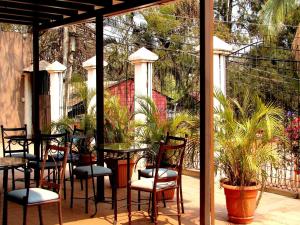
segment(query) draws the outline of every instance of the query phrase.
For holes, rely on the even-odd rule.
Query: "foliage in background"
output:
[[[215,98],[219,101],[220,105],[214,108],[215,118],[215,147],[216,155],[215,160],[218,167],[224,174],[228,180],[228,184],[235,186],[250,186],[260,183],[264,184],[266,176],[265,166],[268,164],[275,165],[278,161],[278,156],[275,145],[271,142],[285,140],[285,136],[283,124],[283,110],[272,103],[265,103],[256,95],[246,92],[241,101],[229,97],[225,97],[221,91],[215,91]]]
[[[295,9],[299,6],[297,0],[267,0],[263,7],[261,11],[261,20],[264,26],[270,34],[274,35],[284,27],[284,22],[288,15],[292,14]]]
[[[187,112],[182,112],[176,113],[173,118],[165,119],[160,118],[160,114],[154,102],[148,97],[139,97],[137,101],[141,107],[134,113],[144,115],[146,120],[145,122],[139,121],[141,122],[136,122],[137,135],[141,141],[153,144],[158,143],[166,138],[167,132],[173,136],[178,136],[185,137],[186,134],[189,137],[196,135],[200,125],[196,115],[193,115]]]

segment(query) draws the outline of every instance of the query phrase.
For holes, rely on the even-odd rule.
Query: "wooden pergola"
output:
[[[104,110],[103,53],[103,18],[145,8],[151,6],[167,3],[174,0],[0,0],[0,22],[6,23],[26,25],[32,26],[33,44],[33,83],[32,88],[33,104],[33,130],[35,137],[35,142],[34,151],[37,156],[39,153],[40,134],[39,127],[39,102],[38,87],[40,84],[38,73],[39,69],[39,32],[47,30],[52,28],[86,21],[92,18],[96,18],[96,105],[97,109],[96,116],[97,120],[96,124],[97,130],[97,145],[104,143]],[[200,225],[208,225],[214,223],[213,196],[213,101],[213,81],[212,77],[213,63],[212,49],[213,21],[213,0],[200,0],[200,68],[199,74],[200,78],[200,137],[201,141],[200,148]],[[98,198],[102,201],[104,195],[103,180],[98,179]],[[98,156],[100,160],[100,164],[103,164],[103,152],[98,151]]]

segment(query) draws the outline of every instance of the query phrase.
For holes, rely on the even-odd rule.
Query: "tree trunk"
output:
[[[68,93],[69,83],[68,85],[67,78],[69,65],[68,64],[69,46],[69,32],[68,27],[64,27],[63,30],[63,63],[67,68],[65,72],[64,78],[64,92],[63,109],[63,116],[65,117],[67,114]]]
[[[232,18],[233,4],[233,0],[229,0],[228,6],[229,5],[228,7],[227,20],[229,23],[229,27],[231,32],[232,26]]]
[[[65,74],[65,80],[64,99],[64,108],[63,113],[65,117],[66,117],[68,113],[69,99],[69,87],[71,82],[71,78],[73,71],[74,54],[75,50],[75,36],[73,35],[72,36],[69,34],[74,34],[76,32],[76,28],[75,26],[71,26],[70,29],[64,30],[64,60],[67,59],[67,63],[65,64],[67,68]],[[66,46],[66,50],[65,48]]]

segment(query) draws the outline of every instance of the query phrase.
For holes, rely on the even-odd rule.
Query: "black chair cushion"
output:
[[[12,157],[20,158],[24,158],[24,153],[20,152],[16,153],[11,153],[11,156],[10,155],[6,155],[6,157]],[[36,156],[32,154],[28,153],[25,153],[25,158],[29,160],[35,160],[36,158]]]
[[[89,164],[88,166],[79,166],[75,168],[73,172],[74,172],[75,175],[80,178],[81,177],[90,177],[92,174],[92,169],[93,171],[93,175],[96,176],[105,176],[110,175],[112,174],[112,170],[108,168],[100,166],[92,166],[92,168]]]
[[[56,162],[50,161],[45,163],[45,168],[55,168],[56,166],[60,167],[62,165],[62,161]],[[42,166],[42,162],[32,161],[33,162],[29,162],[29,167],[36,168],[41,168]]]
[[[165,168],[159,168],[158,172],[158,176],[161,177],[177,177],[178,175],[177,171]],[[147,177],[149,178],[154,176],[156,171],[155,167],[154,169],[145,169],[140,171],[140,175],[143,177]]]

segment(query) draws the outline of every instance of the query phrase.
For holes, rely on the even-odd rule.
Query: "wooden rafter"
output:
[[[86,21],[97,16],[102,16],[104,17],[111,16],[139,9],[153,5],[162,4],[174,0],[97,0],[0,0],[0,18],[1,22],[29,25],[34,25],[38,26],[38,30],[45,30],[59,26]]]

